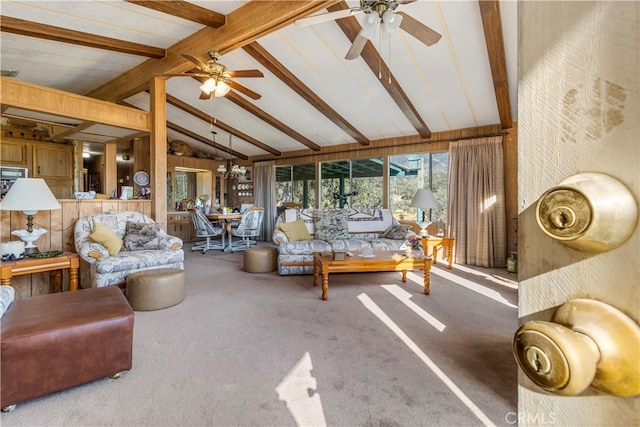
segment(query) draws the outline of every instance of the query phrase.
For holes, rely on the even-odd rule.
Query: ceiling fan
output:
[[[383,38],[388,37],[399,28],[405,31],[429,47],[438,42],[441,37],[439,33],[403,12],[395,12],[398,6],[413,2],[417,0],[360,0],[360,6],[353,8],[316,15],[297,20],[295,24],[299,26],[307,26],[356,15],[361,13],[365,14],[361,30],[344,58],[349,60],[358,58],[368,39],[372,39],[378,34]]]
[[[180,54],[186,59],[193,63],[196,67],[198,71],[189,72],[174,74],[162,74],[165,76],[192,77],[203,83],[200,87],[201,91],[200,99],[209,99],[212,95],[216,97],[224,97],[232,88],[255,100],[261,99],[260,95],[246,87],[232,80],[234,78],[249,78],[264,77],[263,73],[257,69],[249,70],[228,70],[226,66],[218,62],[220,55],[217,51],[210,51],[208,54],[210,59],[205,63],[194,56],[189,54]]]

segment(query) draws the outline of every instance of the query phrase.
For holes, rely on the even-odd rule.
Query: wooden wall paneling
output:
[[[11,211],[0,210],[0,242],[6,242],[10,241],[12,236],[11,233],[12,228],[11,227]]]
[[[50,215],[50,226],[49,230],[50,240],[50,250],[65,250],[63,244],[63,216],[62,209],[58,209],[49,211]]]
[[[80,218],[84,218],[102,212],[101,203],[85,203],[79,202],[78,207],[78,211],[76,219]]]
[[[30,274],[31,280],[31,296],[35,296],[47,294],[51,293],[51,272],[44,272],[40,273]]]
[[[50,211],[38,211],[33,217],[33,229],[43,229],[48,230],[48,232],[39,237],[34,243],[40,251],[47,251],[51,249],[51,232],[50,234],[51,226],[51,218]],[[26,216],[25,218],[25,228],[26,226]]]
[[[62,215],[62,248],[66,251],[75,252],[74,234],[75,224],[79,216],[79,201],[75,201],[69,200],[63,204]]]
[[[31,297],[32,295],[31,282],[32,284],[31,275],[23,275],[17,276],[12,278],[11,285],[15,291],[15,296],[16,300],[19,299]]]

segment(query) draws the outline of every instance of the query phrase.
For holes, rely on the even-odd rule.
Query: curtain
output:
[[[271,241],[277,215],[276,200],[276,184],[275,161],[254,162],[254,181],[255,205],[265,209],[262,229],[261,231],[260,240],[265,241]]]
[[[504,267],[506,262],[506,228],[504,190],[503,157],[502,136],[451,142],[449,147],[448,214],[449,233],[455,240],[455,259],[457,263],[474,265],[484,267]]]

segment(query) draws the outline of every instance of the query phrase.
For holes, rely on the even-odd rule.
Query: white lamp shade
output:
[[[18,178],[13,184],[0,204],[0,210],[21,211],[28,215],[32,215],[41,210],[46,210],[61,209],[60,205],[44,180],[39,178]]]
[[[430,189],[418,189],[410,204],[411,207],[417,207],[423,210],[434,209],[438,207],[437,201]]]

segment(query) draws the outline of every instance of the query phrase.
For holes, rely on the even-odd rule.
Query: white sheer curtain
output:
[[[260,239],[263,241],[271,241],[277,215],[276,204],[276,186],[275,165],[274,161],[254,162],[254,181],[255,205],[265,209],[262,229]]]
[[[504,267],[506,260],[506,232],[502,136],[450,142],[449,149],[448,214],[449,233],[455,240],[455,262],[461,264],[467,264],[485,267]]]

